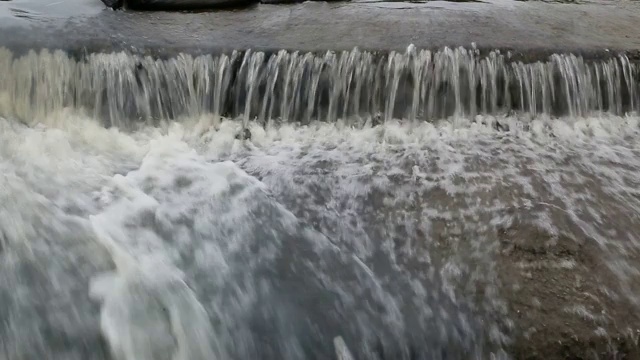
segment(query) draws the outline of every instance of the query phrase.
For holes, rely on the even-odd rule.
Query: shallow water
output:
[[[59,23],[73,17],[83,16],[84,17],[95,16],[104,10],[104,5],[99,1],[59,0],[5,0],[0,2],[0,18],[3,26],[35,24]]]
[[[565,235],[578,245],[597,248],[597,273],[581,254],[532,260],[512,259],[526,273],[526,266],[549,267],[558,273],[591,274],[585,293],[603,303],[616,299],[632,310],[637,308],[638,267],[637,263],[640,157],[638,117],[597,114],[581,118],[530,118],[482,116],[427,123],[389,121],[379,126],[354,128],[345,125],[314,122],[307,126],[288,124],[264,128],[250,121],[251,140],[236,140],[243,121],[226,120],[204,131],[196,125],[213,121],[199,117],[130,132],[105,128],[96,120],[69,109],[52,113],[30,126],[11,119],[0,118],[0,320],[0,354],[7,359],[267,359],[334,358],[344,343],[354,358],[429,359],[508,357],[505,352],[523,330],[509,302],[528,282],[506,277],[504,231],[517,231],[512,240],[526,242],[527,228],[546,235],[550,247]],[[605,339],[611,330],[624,335],[627,325],[614,312],[601,313],[581,296],[563,302],[560,310],[569,318],[587,318]],[[542,293],[540,299],[525,297],[519,300],[546,304]]]

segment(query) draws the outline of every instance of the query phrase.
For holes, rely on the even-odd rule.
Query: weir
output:
[[[0,92],[4,100],[0,106],[0,115],[16,117],[27,121],[67,107],[82,109],[91,116],[102,119],[105,125],[124,128],[166,120],[209,114],[268,124],[273,123],[307,123],[317,120],[332,123],[339,121],[354,125],[377,124],[394,119],[406,119],[410,121],[431,121],[453,117],[471,118],[480,114],[508,114],[514,112],[537,116],[584,116],[591,113],[607,113],[618,115],[639,111],[640,67],[622,53],[606,59],[588,61],[572,54],[556,54],[543,61],[528,63],[510,60],[510,54],[494,51],[484,55],[475,49],[448,48],[438,51],[419,50],[411,45],[406,52],[374,53],[356,50],[322,54],[281,51],[273,54],[249,51],[211,56],[194,56],[182,54],[167,60],[120,53],[87,55],[81,58],[73,58],[62,52],[41,51],[15,57],[10,50],[0,50]]]
[[[144,56],[127,53],[93,53],[80,56],[48,50],[19,53],[0,48],[0,360],[215,360],[272,359],[411,360],[617,358],[639,356],[640,294],[640,65],[622,51],[597,58],[555,53],[542,61],[528,62],[505,51],[458,47],[425,51],[410,45],[404,52],[345,52],[239,51],[209,55]]]

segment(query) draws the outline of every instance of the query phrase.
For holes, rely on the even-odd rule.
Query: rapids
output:
[[[497,52],[481,58],[474,50],[455,49],[432,53],[410,48],[406,54],[376,55],[359,51],[321,56],[277,53],[155,60],[123,54],[94,54],[78,61],[62,53],[31,53],[19,58],[5,50],[0,57],[0,359],[193,360],[206,359],[512,359],[520,341],[535,343],[557,317],[579,336],[611,344],[614,336],[637,340],[640,272],[637,256],[640,245],[640,155],[638,67],[622,56],[591,63],[571,55],[555,55],[546,63],[511,63]],[[251,139],[237,138],[246,129]]]

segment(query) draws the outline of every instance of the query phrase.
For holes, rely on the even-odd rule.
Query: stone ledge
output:
[[[266,51],[288,50],[303,51],[349,50],[355,47],[377,51],[404,50],[410,43],[421,49],[464,46],[469,48],[475,43],[480,50],[499,49],[513,52],[516,56],[533,61],[557,52],[576,53],[589,57],[605,57],[609,52],[630,51],[632,58],[637,58],[640,45],[640,3],[619,1],[614,4],[589,3],[581,5],[495,0],[488,2],[458,3],[436,1],[425,3],[370,2],[327,3],[319,2],[285,5],[256,5],[246,9],[193,13],[112,11],[97,0],[88,11],[67,16],[40,15],[29,18],[2,17],[3,8],[19,1],[0,4],[0,23],[0,44],[19,52],[37,48],[62,49],[73,53],[127,51],[168,57],[179,52],[196,54],[225,52],[250,49]]]

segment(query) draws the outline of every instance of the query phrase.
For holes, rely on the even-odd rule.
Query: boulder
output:
[[[301,3],[306,0],[100,0],[108,7],[114,9],[119,9],[123,7],[129,8],[135,10],[145,10],[149,11],[158,10],[188,10],[211,9],[224,8],[243,7],[254,3],[273,4],[282,4]],[[346,1],[344,0],[311,0],[314,1]]]
[[[287,4],[300,3],[304,1],[305,0],[260,0],[260,3],[265,4]]]
[[[123,4],[127,8],[137,10],[184,10],[213,9],[246,6],[258,1],[250,0],[101,0],[105,5],[111,8],[116,9],[123,7]]]
[[[307,0],[260,0],[260,3],[265,4],[286,4],[301,3]],[[311,1],[318,2],[322,1],[329,2],[350,1],[351,0],[309,0]]]
[[[102,1],[106,6],[111,8],[114,9],[118,9],[122,7],[123,5],[124,0],[102,0]]]

